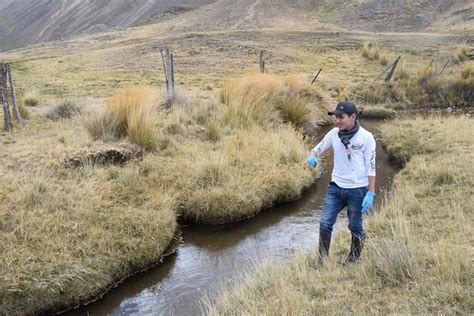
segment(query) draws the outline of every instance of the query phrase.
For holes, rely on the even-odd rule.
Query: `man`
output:
[[[363,214],[372,208],[375,195],[375,183],[376,167],[375,163],[376,153],[376,146],[374,136],[359,124],[356,107],[352,102],[344,101],[337,104],[336,109],[332,112],[328,112],[328,115],[335,115],[337,127],[328,132],[322,141],[314,147],[306,161],[312,168],[317,165],[319,155],[320,155],[332,146],[334,154],[334,164],[332,174],[332,179],[328,187],[323,208],[323,212],[320,222],[319,249],[319,259],[317,265],[323,263],[329,252],[332,231],[338,215],[343,208],[347,206],[347,212],[351,234],[351,249],[347,259],[341,264],[345,265],[357,261],[361,254],[365,237],[363,226]]]

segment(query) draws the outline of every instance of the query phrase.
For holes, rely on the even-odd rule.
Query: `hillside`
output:
[[[205,4],[212,2],[212,0],[178,0],[170,1],[160,0],[156,1],[150,0],[131,1],[117,0],[94,1],[92,0],[80,1],[57,0],[53,1],[43,0],[38,1],[32,0],[18,1],[0,0],[0,26],[4,30],[0,36],[0,51],[3,51],[32,44],[55,40],[61,40],[76,35],[122,29],[128,27],[153,23],[168,17],[188,11]]]
[[[36,1],[30,0],[22,1],[0,0],[0,26],[5,31],[0,34],[0,52],[29,45],[55,40],[63,40],[74,36],[102,32],[120,30],[129,27],[165,22],[170,26],[169,30],[174,32],[195,31],[256,29],[254,28],[319,29],[399,32],[418,31],[436,31],[440,32],[455,31],[469,32],[469,26],[474,17],[474,4],[466,0],[372,0],[347,1],[343,0],[306,0],[293,2],[264,0],[190,0],[158,1],[144,0],[132,2],[126,1],[70,1],[62,0],[50,1],[44,0]]]

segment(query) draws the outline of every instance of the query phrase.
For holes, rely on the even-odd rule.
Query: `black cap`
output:
[[[356,114],[358,113],[357,110],[356,106],[351,102],[349,101],[343,101],[339,103],[338,103],[335,110],[331,112],[328,112],[328,115],[336,115],[345,114],[343,113],[350,115],[354,113]]]

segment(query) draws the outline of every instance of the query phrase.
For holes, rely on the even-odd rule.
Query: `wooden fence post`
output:
[[[265,72],[265,61],[263,56],[264,52],[263,50],[260,50],[259,57],[260,72],[263,73]]]
[[[6,68],[8,80],[9,80],[10,87],[12,99],[12,103],[15,115],[16,120],[20,127],[21,125],[22,127],[22,120],[17,103],[16,93],[10,65],[7,64]]]
[[[322,70],[322,68],[320,68],[318,72],[314,78],[311,83],[311,85],[315,82]]]
[[[3,109],[4,117],[4,130],[8,132],[12,130],[12,125],[9,107],[8,103],[6,89],[7,91],[6,76],[6,72],[5,65],[4,63],[0,63],[0,70],[2,74],[1,77],[1,93]]]
[[[393,75],[399,61],[401,57],[400,55],[393,64],[393,66],[391,70],[387,75],[385,79],[386,82],[390,81]]]
[[[174,72],[174,64],[173,55],[168,48],[164,49],[161,49],[160,52],[162,58],[164,71],[165,73],[165,77],[167,89],[168,104],[172,104],[171,103],[175,96]]]

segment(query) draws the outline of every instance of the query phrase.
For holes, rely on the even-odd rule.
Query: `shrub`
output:
[[[65,100],[61,102],[46,114],[46,117],[51,120],[56,121],[60,119],[68,119],[75,115],[80,113],[81,111],[80,109],[74,101],[70,100]]]

